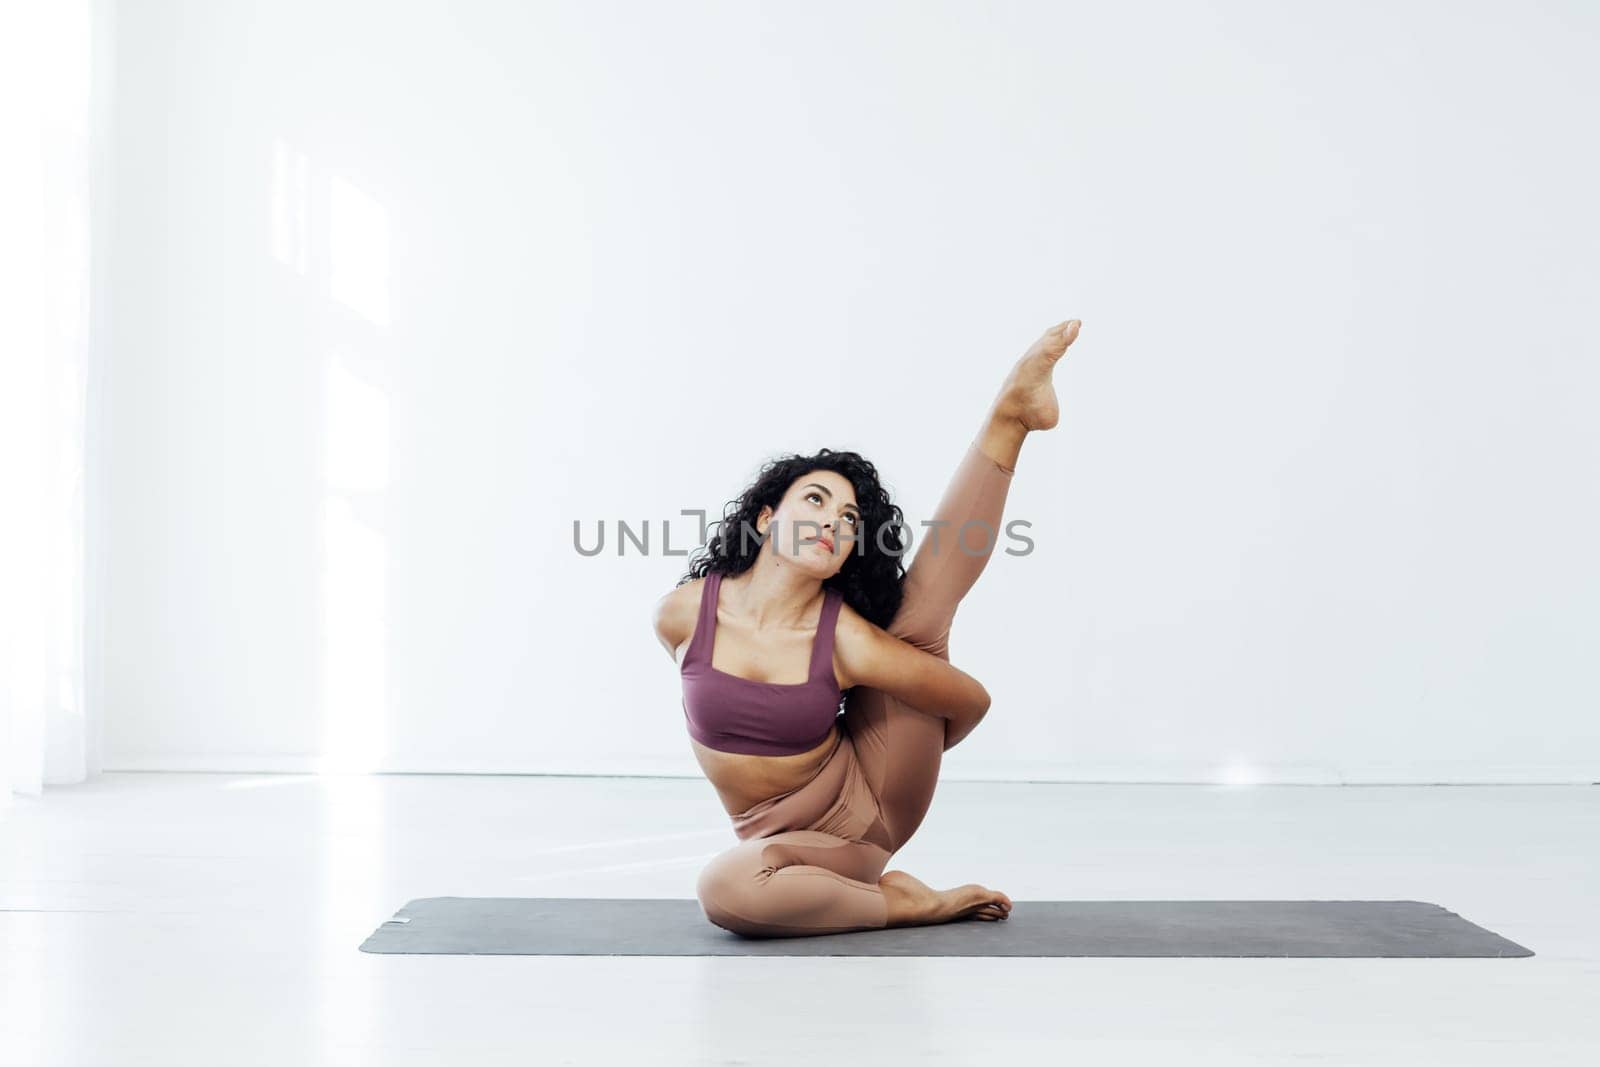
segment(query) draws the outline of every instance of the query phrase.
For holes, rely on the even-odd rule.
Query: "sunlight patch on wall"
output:
[[[282,139],[277,137],[273,144],[273,163],[271,187],[271,246],[276,260],[303,276],[307,274],[309,263],[309,161],[305,153],[295,149]]]
[[[378,327],[387,328],[389,324],[390,235],[388,214],[384,207],[362,190],[344,178],[334,175],[329,186],[329,292],[334,299]]]
[[[325,487],[323,517],[323,738],[321,771],[369,772],[379,768],[385,751],[387,714],[386,595],[387,544],[382,512],[389,475],[389,397],[382,390],[356,376],[336,351],[325,365]]]

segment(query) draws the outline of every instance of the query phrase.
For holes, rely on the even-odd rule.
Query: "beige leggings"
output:
[[[920,825],[934,794],[945,741],[945,720],[920,711],[879,690],[858,686],[848,692],[838,744],[816,775],[800,787],[761,802],[732,820],[741,843],[713,858],[698,878],[697,896],[708,919],[720,927],[750,937],[813,935],[885,927],[888,909],[878,881],[891,855],[902,847]],[[887,632],[948,661],[948,633],[958,604],[979,576],[1002,537],[1001,517],[1013,472],[983,453],[974,440],[958,466],[906,573],[903,602]]]

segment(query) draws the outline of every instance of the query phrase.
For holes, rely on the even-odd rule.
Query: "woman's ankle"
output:
[[[1020,420],[1014,416],[991,412],[983,428],[975,440],[975,444],[979,451],[992,460],[1008,474],[1014,473],[1023,442],[1030,431]]]

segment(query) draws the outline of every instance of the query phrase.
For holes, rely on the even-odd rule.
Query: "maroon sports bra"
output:
[[[735,754],[784,755],[801,753],[819,746],[828,736],[840,707],[841,693],[832,667],[836,621],[843,597],[837,590],[827,588],[812,649],[807,681],[800,683],[773,683],[746,679],[715,669],[711,664],[722,574],[711,572],[704,581],[696,627],[680,668],[683,690],[683,704],[689,735],[704,746]]]

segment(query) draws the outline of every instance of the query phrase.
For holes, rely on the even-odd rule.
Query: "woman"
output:
[[[681,668],[686,719],[695,755],[728,810],[741,843],[714,858],[699,876],[696,894],[710,922],[746,937],[799,936],[967,919],[1004,920],[1013,905],[1008,895],[975,883],[937,892],[905,872],[883,868],[917,829],[932,799],[942,753],[965,737],[987,713],[990,697],[977,681],[948,662],[947,636],[958,603],[979,576],[999,539],[1003,506],[1026,434],[1054,427],[1060,418],[1051,373],[1079,331],[1078,319],[1048,329],[1014,366],[954,475],[901,586],[901,510],[890,503],[871,464],[854,452],[822,452],[769,462],[676,589],[655,603],[656,635]]]

